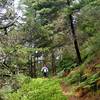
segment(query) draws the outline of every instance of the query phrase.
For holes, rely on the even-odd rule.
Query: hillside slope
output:
[[[64,95],[65,95],[70,98],[67,100],[100,100],[100,55],[99,53],[93,58],[92,59],[92,60],[86,64],[84,64],[78,67],[73,69],[63,80],[62,84],[62,88]]]

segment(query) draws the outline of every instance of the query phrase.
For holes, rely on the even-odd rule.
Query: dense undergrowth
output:
[[[98,32],[97,34],[89,38],[88,39],[81,47],[81,52],[83,63],[80,65],[72,67],[70,67],[70,71],[68,74],[67,70],[65,73],[67,73],[63,80],[64,84],[65,84],[65,88],[69,88],[69,90],[67,90],[67,95],[74,95],[80,97],[81,97],[89,93],[91,93],[91,97],[94,93],[96,98],[97,94],[99,94],[100,96],[100,35]],[[62,75],[63,72],[59,74],[60,77],[64,75]],[[64,63],[66,70],[68,66],[67,67]],[[66,62],[67,64],[67,61]]]
[[[95,95],[97,93],[99,93],[100,96],[100,94],[99,89],[100,91],[100,62],[99,51],[97,54],[97,51],[94,55],[94,52],[92,55],[88,55],[88,56],[85,62],[81,65],[75,68],[71,69],[69,75],[68,73],[67,77],[64,78],[63,81],[67,86],[68,87],[70,88],[70,91],[69,90],[66,92],[71,92],[69,94],[78,96],[80,97],[86,95],[86,94],[91,92],[92,94],[94,91]]]
[[[61,80],[59,79],[51,79],[43,78],[31,79],[27,77],[21,76],[22,77],[17,77],[17,81],[20,82],[20,88],[16,91],[12,91],[11,93],[11,91],[7,93],[5,93],[3,97],[5,97],[4,100],[66,100],[67,98],[63,95],[61,90],[60,83]],[[17,82],[16,84],[18,84]]]

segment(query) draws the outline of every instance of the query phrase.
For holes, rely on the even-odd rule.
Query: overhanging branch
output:
[[[5,33],[6,36],[7,34],[7,28],[8,28],[14,25],[16,21],[19,17],[15,18],[14,21],[11,21],[13,22],[6,24],[8,25],[1,26],[0,29],[4,29]]]

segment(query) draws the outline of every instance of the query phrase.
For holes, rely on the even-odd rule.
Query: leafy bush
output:
[[[28,83],[24,83],[20,89],[16,92],[12,93],[10,93],[6,96],[8,96],[8,100],[66,100],[66,98],[62,93],[60,87],[59,80],[44,79],[39,78],[37,79],[33,79]]]
[[[66,50],[65,51],[63,54],[63,58],[59,61],[58,65],[60,68],[58,69],[62,69],[71,70],[71,68],[75,67],[77,64],[73,61],[75,61],[75,57],[74,56],[70,51]]]
[[[64,81],[65,83],[70,85],[75,83],[79,83],[80,81],[81,76],[81,72],[77,71],[73,71],[67,76],[69,77],[64,78]]]
[[[27,76],[27,78],[25,75],[21,74],[17,75],[16,75],[15,79],[16,77],[16,79],[21,85],[25,83],[29,83],[31,80],[31,78]]]
[[[80,83],[80,86],[90,86],[90,87],[96,84],[96,82],[100,77],[100,72],[93,74],[89,77],[83,82]]]

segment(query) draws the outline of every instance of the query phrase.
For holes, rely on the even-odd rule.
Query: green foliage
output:
[[[24,68],[27,69],[29,65],[29,56],[33,54],[37,51],[42,52],[42,53],[46,52],[48,53],[43,56],[48,56],[44,59],[48,59],[50,55],[48,52],[53,48],[56,50],[56,48],[61,50],[56,51],[55,52],[55,57],[59,56],[63,59],[60,59],[58,64],[57,71],[64,69],[68,70],[68,73],[70,70],[69,76],[65,77],[63,81],[68,85],[78,85],[78,87],[88,87],[92,89],[93,87],[97,86],[97,81],[100,80],[100,73],[98,72],[91,74],[90,72],[89,75],[84,75],[83,70],[85,68],[85,64],[86,64],[91,61],[94,57],[100,50],[100,22],[98,21],[100,18],[100,0],[79,0],[79,3],[72,3],[73,0],[71,0],[71,5],[72,6],[68,7],[67,0],[22,0],[25,1],[25,5],[27,5],[25,15],[26,16],[25,21],[26,22],[23,26],[23,32],[12,31],[10,35],[7,36],[2,39],[0,37],[0,45],[3,50],[4,53],[7,57],[5,63],[8,63],[7,64],[9,68],[8,69],[0,70],[0,73],[3,75],[11,74],[10,72],[16,71],[16,67],[20,68],[17,70],[20,70]],[[60,81],[62,80],[57,79],[41,79],[43,78],[32,79],[29,77],[22,75],[15,75],[17,76],[11,79],[11,84],[9,85],[4,86],[0,92],[0,97],[4,97],[4,100],[66,100],[67,98],[62,93],[60,86]],[[78,19],[77,31],[82,39],[85,39],[83,40],[79,39],[79,43],[80,42],[82,41],[82,45],[80,44],[81,48],[81,52],[82,58],[84,62],[80,67],[79,65],[80,69],[76,67],[77,70],[73,71],[74,67],[78,65],[74,62],[77,62],[76,59],[75,53],[73,51],[72,37],[70,41],[69,37],[71,36],[70,34],[69,27],[69,17],[68,15],[72,13],[76,15]],[[56,76],[61,77],[64,72],[65,71],[62,71]],[[0,0],[0,4],[4,4],[6,0]],[[77,15],[77,10],[79,11],[80,8],[80,15]],[[38,67],[36,72],[40,74],[39,69]],[[100,67],[100,64],[98,64],[94,67]],[[12,14],[14,14],[10,11],[7,16],[11,13]],[[33,43],[34,47],[33,49],[32,45]],[[29,44],[27,45],[27,47],[25,43]],[[41,66],[41,64],[39,65],[37,66]],[[73,12],[76,11],[75,13]],[[68,50],[65,49],[67,48]]]
[[[25,83],[24,81],[24,83],[20,89],[18,90],[16,91],[18,92],[10,93],[8,95],[8,100],[13,100],[14,97],[14,100],[66,100],[66,97],[61,93],[60,84],[59,85],[60,80],[54,79],[56,80],[48,79],[43,79],[37,78],[39,79],[32,79],[29,83]]]
[[[77,71],[72,71],[65,79],[64,77],[64,82],[69,85],[79,83],[81,78],[81,72]]]
[[[66,40],[64,38],[58,43],[57,41],[57,43],[53,40],[57,40],[59,41],[60,39],[55,37],[57,36],[61,37],[61,35],[57,33],[63,33],[63,35],[66,34],[62,31],[66,31],[66,24],[65,26],[66,22],[63,20],[66,20],[65,16],[66,16],[65,10],[63,9],[66,9],[66,4],[67,6],[66,2],[68,1],[60,0],[37,0],[39,1],[35,0],[26,0],[25,4],[28,6],[26,14],[27,18],[27,20],[28,20],[26,25],[27,27],[26,29],[33,31],[34,28],[33,37],[34,41],[38,40],[38,44],[36,41],[35,43],[36,45],[34,46],[38,46],[38,45],[43,47],[50,46],[51,48],[52,44],[54,46],[58,44],[63,44],[61,43]],[[44,36],[46,32],[47,35],[48,33],[48,36]],[[37,25],[37,29],[36,27]],[[46,31],[43,31],[44,30]],[[58,35],[55,35],[56,34]]]
[[[87,77],[87,79],[83,82],[80,83],[78,87],[84,87],[92,89],[95,89],[96,91],[97,87],[97,83],[96,83],[100,78],[100,72],[99,72],[92,74],[92,75]]]
[[[100,64],[98,64],[94,67],[99,68],[100,66]]]
[[[59,72],[58,72],[56,76],[58,78],[62,78],[64,73],[64,70],[63,70]]]
[[[94,47],[95,51],[99,51],[100,49],[100,32],[96,34],[95,37],[95,42]]]
[[[87,34],[89,36],[93,36],[97,33],[99,32],[99,28],[100,22],[99,24],[98,19],[100,16],[100,9],[99,11],[100,7],[100,1],[98,0],[95,1],[91,0],[94,2],[89,3],[89,4],[82,8],[80,13],[81,13],[79,20],[79,27],[82,33],[83,32],[85,34]]]
[[[90,91],[97,91],[98,89],[98,83],[97,83],[99,79],[100,81],[100,72],[93,73],[88,76],[84,74],[81,73],[83,72],[76,71],[72,71],[67,77],[63,79],[64,83],[68,85],[71,89],[72,86],[73,88],[74,93],[73,91],[74,94],[76,90],[80,89],[84,89],[84,88]]]
[[[94,50],[93,51],[94,47],[94,37],[90,38],[88,39],[90,40],[88,40],[83,44],[81,52],[82,58],[84,60],[88,59],[92,54],[93,56]]]
[[[8,78],[9,77],[5,78],[3,76],[4,80],[5,80],[6,84],[4,83],[3,87],[0,87],[0,96],[3,100],[7,100],[7,94],[11,93],[17,90],[19,87],[21,87],[24,83],[29,83],[30,80],[30,77],[27,77],[22,74],[20,74],[15,76],[14,75]],[[2,80],[0,84],[2,84]],[[5,75],[7,75],[7,73]],[[3,73],[4,74],[4,73]]]
[[[86,61],[87,63],[92,60],[96,53],[97,54],[99,52],[100,48],[100,35],[99,37],[100,34],[98,33],[96,33],[95,36],[90,38],[82,45],[81,50],[82,48],[81,53],[83,61]]]
[[[65,51],[63,53],[62,59],[60,60],[58,64],[58,68],[61,70],[62,69],[70,70],[76,66],[77,64],[73,61],[75,61],[75,58],[72,52],[71,54],[72,51],[69,50],[71,49],[66,50],[65,48]]]
[[[22,74],[18,74],[20,75],[16,75],[15,78],[21,86],[22,85],[25,83],[29,83],[31,80],[31,78]]]

